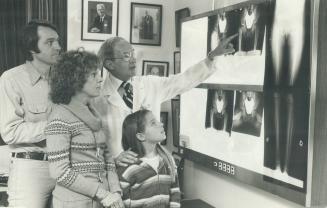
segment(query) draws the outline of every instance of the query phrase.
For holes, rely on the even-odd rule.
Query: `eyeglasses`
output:
[[[127,61],[127,62],[132,60],[132,58],[135,59],[135,54],[134,50],[127,52],[123,52],[123,57],[114,57],[110,59],[121,59],[125,61]]]

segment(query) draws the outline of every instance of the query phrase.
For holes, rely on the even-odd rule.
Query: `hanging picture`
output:
[[[131,3],[131,14],[130,37],[130,44],[149,45],[159,46],[161,45],[162,11],[162,5],[151,4],[135,3]]]
[[[154,61],[144,60],[143,63],[143,75],[151,75],[164,77],[168,76],[169,62]]]
[[[165,131],[166,139],[160,143],[163,145],[166,145],[167,143],[168,127],[168,112],[161,112],[160,115],[160,121],[163,125],[164,131]]]
[[[180,47],[181,39],[181,24],[183,19],[190,16],[190,12],[189,8],[185,8],[175,11],[175,24],[176,40],[176,47]]]
[[[178,99],[173,99],[171,100],[172,116],[172,121],[173,139],[173,144],[175,147],[179,147],[179,141],[180,123],[180,100]]]
[[[118,32],[118,0],[82,0],[82,26],[81,39],[91,41],[103,41],[111,37],[117,36]]]
[[[179,51],[175,51],[174,54],[174,74],[176,74],[180,73],[180,59],[181,55]]]

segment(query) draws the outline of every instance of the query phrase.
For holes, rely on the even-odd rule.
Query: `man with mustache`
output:
[[[22,50],[26,58],[26,63],[8,70],[3,73],[0,79],[0,132],[3,139],[9,146],[11,150],[11,161],[8,185],[9,207],[43,208],[47,206],[56,182],[50,178],[45,144],[46,144],[43,132],[47,122],[47,116],[51,109],[51,105],[48,99],[48,94],[49,90],[48,79],[51,66],[57,62],[61,48],[59,42],[59,36],[54,25],[44,21],[35,20],[28,23],[22,31]]]

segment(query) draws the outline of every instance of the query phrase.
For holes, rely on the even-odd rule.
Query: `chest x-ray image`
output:
[[[262,93],[250,91],[245,91],[239,92],[239,90],[236,94],[236,101],[233,120],[233,125],[232,130],[236,132],[247,134],[259,137],[260,136],[262,120],[263,107],[262,102]]]
[[[263,43],[262,45],[264,33],[264,17],[262,13],[262,10],[258,5],[252,4],[242,9],[241,13],[241,22],[239,30],[239,36],[238,53],[236,54],[242,54],[253,55],[260,54],[262,49]]]
[[[233,111],[233,105],[234,93],[235,92],[226,90],[218,89],[208,89],[207,103],[206,116],[205,127],[208,128],[212,127],[213,128],[217,130],[225,131],[229,133],[231,132],[232,121]]]
[[[211,18],[211,21],[209,18],[209,24],[212,24],[213,32],[212,30],[210,39],[211,43],[210,48],[212,49],[216,47],[222,39],[227,37],[227,32],[229,29],[229,25],[226,23],[230,20],[227,20],[226,16],[226,12],[221,12],[217,15]]]
[[[227,11],[219,11],[217,15],[209,16],[208,39],[208,49],[209,51],[215,48],[222,39],[231,35],[235,34],[239,34],[238,38],[231,42],[236,50],[235,55],[260,55],[263,47],[263,43],[265,31],[265,21],[264,10],[265,8],[261,5],[255,4],[251,4],[243,8],[237,10]]]
[[[240,14],[239,10],[233,10],[235,11],[231,11],[225,12],[226,11],[221,11],[216,15],[210,16],[208,20],[208,52],[214,49],[219,43],[222,39],[238,33],[238,29],[240,26]],[[238,45],[238,41],[236,37],[231,43],[232,43],[235,49]]]

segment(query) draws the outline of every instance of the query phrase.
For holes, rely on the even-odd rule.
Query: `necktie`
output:
[[[128,107],[132,109],[133,107],[133,87],[130,83],[126,82],[124,82],[121,84],[121,88],[122,86],[124,90],[123,97],[123,99],[125,103]]]

